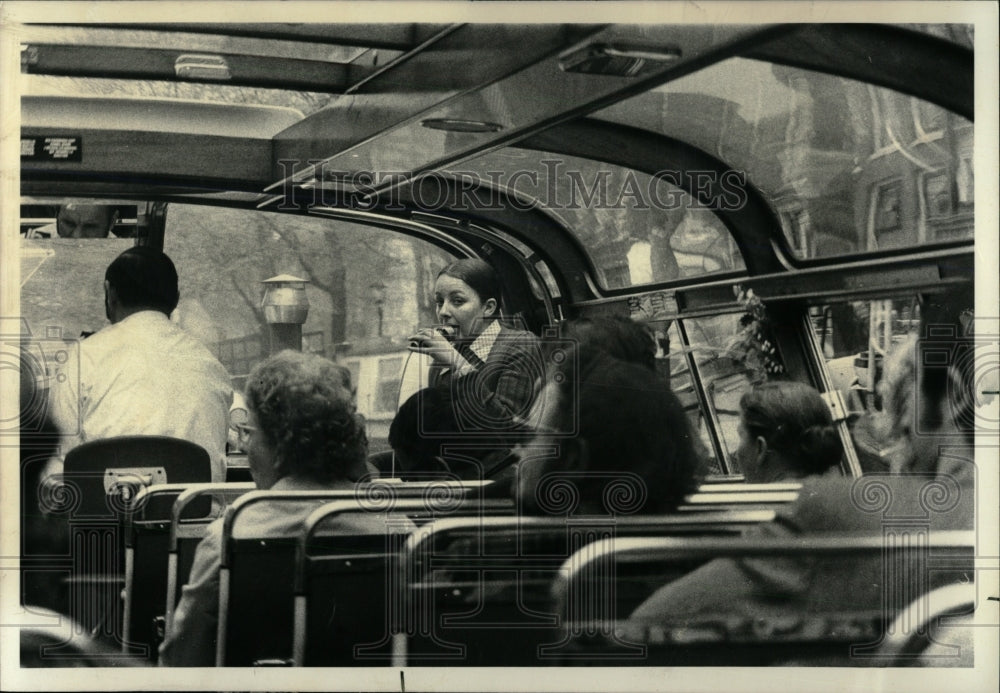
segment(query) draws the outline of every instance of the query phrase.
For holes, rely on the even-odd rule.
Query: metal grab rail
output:
[[[794,502],[798,497],[798,490],[791,491],[760,491],[718,492],[714,491],[708,492],[696,492],[685,497],[682,506],[726,505],[728,506],[748,504],[780,504]]]
[[[167,560],[167,589],[166,593],[164,635],[168,634],[172,626],[176,606],[179,581],[179,542],[183,539],[199,539],[204,535],[207,525],[218,518],[214,517],[200,518],[198,522],[181,522],[182,514],[187,507],[200,498],[209,497],[220,497],[227,499],[237,498],[254,490],[257,486],[250,482],[217,484],[213,483],[189,485],[176,499],[171,510],[169,546]]]
[[[801,490],[803,483],[797,482],[753,483],[731,482],[712,482],[700,484],[696,492],[698,494],[725,493],[749,493],[772,492],[796,492]]]
[[[154,520],[138,519],[137,515],[142,515],[155,497],[179,494],[190,488],[193,484],[177,483],[175,484],[160,484],[141,488],[129,505],[123,521],[125,540],[125,569],[122,644],[122,651],[127,653],[132,637],[131,620],[134,607],[135,552],[135,532],[137,523],[157,524],[166,527],[169,521],[166,517]]]
[[[605,613],[610,602],[603,598],[611,590],[618,566],[655,565],[721,558],[824,558],[844,556],[883,557],[900,553],[927,552],[930,565],[943,568],[954,567],[953,553],[960,552],[972,557],[976,534],[971,531],[941,531],[926,535],[913,542],[892,542],[880,533],[829,533],[789,537],[699,538],[668,537],[654,538],[614,538],[601,540],[579,550],[564,562],[553,585],[553,596],[568,625],[562,642],[549,646],[547,654],[573,658],[594,658],[595,652],[573,653],[569,647],[575,636],[605,634],[618,646],[636,646],[636,642],[629,643],[618,636],[647,626],[660,628],[659,635],[650,641],[671,645],[675,639],[671,635],[675,622],[668,616],[657,620],[644,619],[625,622],[624,630],[615,613]],[[683,636],[679,644],[698,644],[702,634],[704,642],[758,642],[733,635],[717,636],[713,629],[726,628],[727,620],[743,618],[739,613],[730,614],[717,610],[710,612],[678,615],[676,624]],[[877,653],[879,643],[867,643],[852,650],[852,656],[868,657]],[[885,609],[893,604],[883,597],[882,603],[867,607],[871,614],[885,618],[890,615]],[[803,619],[811,613],[807,610],[801,614],[791,611]],[[584,613],[589,607],[593,607],[594,613]],[[766,614],[757,614],[766,621]]]

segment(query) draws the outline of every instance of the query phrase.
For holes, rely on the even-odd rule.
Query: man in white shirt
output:
[[[79,343],[71,355],[65,378],[53,386],[52,416],[63,435],[63,453],[86,441],[126,435],[163,435],[189,440],[206,449],[212,461],[212,481],[225,481],[225,449],[232,392],[230,378],[224,367],[204,345],[168,319],[179,299],[177,272],[171,260],[161,251],[147,247],[132,247],[121,254],[108,266],[104,281],[106,314],[112,324]]]

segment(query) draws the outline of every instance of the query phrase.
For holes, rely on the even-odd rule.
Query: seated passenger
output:
[[[455,400],[450,388],[432,387],[418,391],[401,405],[390,426],[388,440],[392,450],[392,456],[382,454],[377,457],[382,466],[379,471],[382,475],[417,481],[437,477],[445,478],[480,479],[488,475],[493,468],[508,456],[513,439],[503,432],[463,431],[455,411]]]
[[[518,434],[533,402],[543,369],[538,337],[530,332],[501,325],[501,282],[495,270],[483,260],[472,258],[455,261],[439,271],[435,284],[438,327],[421,329],[410,338],[410,351],[429,355],[433,361],[430,386],[414,394],[401,408],[393,423],[391,444],[395,455],[379,454],[376,461],[382,473],[393,473],[394,459],[405,472],[458,474],[461,478],[478,479],[508,453],[510,445],[504,434]],[[440,445],[448,443],[473,443],[480,448],[467,462],[442,463]]]
[[[909,442],[909,454],[893,475],[868,475],[857,478],[818,478],[805,483],[797,501],[780,509],[776,523],[756,527],[747,533],[748,541],[758,537],[788,537],[819,532],[856,532],[874,535],[897,532],[915,533],[972,529],[974,490],[969,482],[972,460],[939,453],[942,442],[971,444],[975,433],[969,409],[973,390],[972,359],[961,359],[962,352],[971,346],[958,323],[959,310],[972,304],[971,286],[958,292],[929,302],[925,307],[921,329],[926,337],[905,347],[948,349],[953,359],[938,365],[914,352],[895,363],[925,364],[915,370],[907,367],[886,379],[906,383],[907,373],[916,378],[912,387],[903,384],[898,392],[917,395],[888,397],[886,405],[905,408],[890,417],[906,430],[900,432]],[[839,612],[857,609],[882,610],[884,604],[905,605],[924,590],[962,578],[951,571],[933,571],[919,576],[911,564],[892,563],[901,574],[887,576],[882,556],[861,559],[717,559],[659,589],[632,614],[632,619],[645,622],[684,621],[697,615],[726,613],[757,617],[770,613],[813,611]],[[897,518],[909,518],[911,525],[898,530]],[[952,330],[927,330],[931,326],[950,326]]]
[[[575,351],[585,356],[603,352],[619,360],[638,364],[655,371],[657,346],[653,333],[645,324],[621,315],[582,317],[564,321],[559,324],[559,342],[572,342],[575,346]],[[581,363],[580,369],[586,365]]]
[[[261,490],[294,491],[354,489],[349,474],[364,463],[368,447],[361,419],[356,416],[351,389],[343,384],[350,378],[348,370],[316,355],[284,351],[255,366],[245,384],[249,421],[238,426],[255,484]],[[160,648],[160,663],[169,666],[212,666],[215,657],[222,519],[212,522],[197,549],[188,584],[184,588],[166,640]],[[252,536],[282,537],[296,535],[316,503],[262,503],[241,516],[236,531]],[[386,531],[385,517],[373,514],[347,514],[339,517],[337,525],[328,524],[330,533],[369,535]]]
[[[808,385],[791,381],[764,382],[741,397],[739,431],[740,445],[734,455],[747,480],[752,483],[767,483],[823,474],[836,466],[842,458],[843,448],[828,407],[817,391]]]
[[[600,353],[582,353],[581,361],[586,364],[575,383],[571,378],[552,379],[539,397],[535,439],[517,449],[520,459],[517,468],[516,496],[520,512],[532,515],[663,513],[671,511],[696,487],[697,460],[692,445],[692,435],[681,404],[665,384],[651,376],[647,368]]]

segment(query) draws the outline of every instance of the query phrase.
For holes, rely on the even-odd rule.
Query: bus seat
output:
[[[640,572],[659,577],[656,588],[666,583],[673,567],[711,558],[728,557],[835,559],[844,570],[851,571],[854,563],[843,558],[868,558],[892,563],[907,575],[906,566],[914,567],[918,551],[935,559],[969,555],[974,542],[973,532],[941,532],[926,538],[927,543],[889,547],[881,534],[829,534],[776,538],[702,538],[678,537],[606,539],[575,554],[564,565],[552,589],[565,624],[562,641],[544,651],[550,662],[558,665],[628,663],[661,666],[844,665],[871,664],[882,658],[892,600],[868,600],[843,609],[838,602],[851,601],[852,595],[811,594],[808,603],[791,600],[744,613],[734,606],[733,611],[678,616],[655,621],[635,620],[620,624],[619,614],[608,608],[606,596],[619,587],[608,578],[645,566]]]
[[[293,580],[295,573],[296,537],[234,537],[233,529],[240,515],[260,503],[293,503],[342,501],[339,513],[403,512],[424,513],[439,507],[442,513],[460,512],[478,514],[482,512],[482,503],[478,498],[464,499],[468,495],[473,495],[481,485],[451,484],[446,496],[434,495],[441,482],[388,484],[376,482],[356,490],[338,491],[274,492],[258,491],[237,499],[226,512],[222,533],[223,550],[219,574],[219,619],[216,646],[216,662],[217,666],[286,665],[292,661]],[[338,552],[337,544],[343,537],[337,537],[332,550]],[[384,534],[377,537],[384,542]]]
[[[80,504],[76,509],[75,515],[94,517],[114,517],[119,511],[119,504],[108,499],[114,492],[126,502],[133,498],[143,486],[168,483],[188,483],[209,482],[211,478],[211,461],[205,449],[190,441],[164,436],[136,436],[116,437],[86,442],[70,450],[65,457],[62,482],[73,486],[80,499]]]
[[[96,637],[116,648],[123,647],[123,605],[121,595],[124,584],[125,539],[124,522],[132,503],[141,489],[155,484],[208,482],[211,475],[211,462],[208,454],[202,447],[188,441],[164,436],[123,436],[86,442],[70,450],[65,457],[62,475],[56,480],[77,503],[68,516],[70,545],[100,547],[94,550],[74,552],[68,583],[72,617],[94,633]]]
[[[389,663],[390,598],[395,592],[395,566],[392,559],[409,533],[388,532],[374,536],[324,536],[321,531],[324,521],[347,512],[357,512],[357,506],[348,502],[332,502],[316,510],[306,519],[302,533],[298,537],[294,564],[292,658],[295,666],[339,666]],[[424,499],[407,499],[393,509],[411,516],[430,512]],[[479,515],[485,509],[476,501],[464,501],[454,511]]]
[[[142,662],[130,656],[117,651],[106,644],[89,636],[83,626],[62,614],[50,610],[31,606],[30,610],[33,615],[43,617],[56,625],[35,625],[20,627],[20,666],[24,668],[53,667],[125,667],[140,666]]]
[[[253,489],[254,484],[164,484],[145,488],[136,496],[134,506],[125,518],[125,574],[123,632],[123,647],[139,647],[137,654],[151,662],[156,662],[161,627],[156,624],[163,615],[170,581],[176,582],[176,575],[172,575],[170,555],[178,540],[176,527],[182,517],[187,529],[196,523],[200,525],[202,535],[205,527],[213,518],[205,512],[211,509],[210,504],[190,501],[209,497],[233,497]],[[175,515],[172,508],[183,498]]]
[[[972,666],[972,641],[963,637],[970,635],[976,603],[976,584],[969,582],[948,585],[932,590],[911,603],[899,613],[889,627],[876,658],[883,660],[876,663],[888,666]]]
[[[404,578],[402,631],[393,638],[394,666],[447,665],[493,666],[538,664],[538,647],[558,639],[561,633],[551,591],[552,583],[564,563],[575,551],[607,536],[718,535],[727,536],[740,535],[747,527],[776,519],[775,511],[753,509],[674,515],[601,518],[569,523],[563,518],[528,517],[438,520],[412,534],[402,554],[400,571]],[[615,596],[622,614],[648,596],[648,583],[621,576]]]

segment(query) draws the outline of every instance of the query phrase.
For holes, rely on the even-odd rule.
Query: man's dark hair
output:
[[[147,246],[136,246],[121,253],[107,268],[105,278],[114,289],[121,304],[128,308],[148,308],[160,311],[169,316],[176,307],[179,300],[178,278],[175,266],[168,256],[161,251]]]
[[[655,372],[657,347],[653,333],[647,325],[621,315],[581,317],[559,323],[559,342],[572,341],[575,346],[575,351],[582,355],[592,355],[602,352],[620,360],[641,365]],[[579,367],[583,370],[587,365],[580,362]]]

